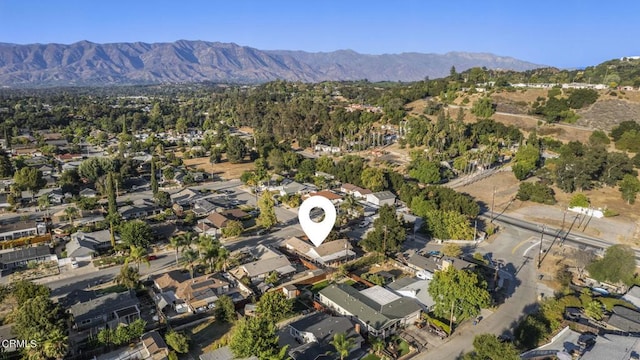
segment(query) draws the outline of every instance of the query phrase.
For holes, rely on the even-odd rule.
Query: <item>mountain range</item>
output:
[[[482,67],[521,71],[543,66],[513,58],[484,53],[451,52],[444,54],[406,53],[396,54],[368,55],[349,50],[320,53],[278,50],[262,50],[230,43],[179,40],[171,43],[116,43],[100,44],[84,41],[71,44],[31,44],[25,45],[0,43],[0,86],[10,87],[111,85],[203,82],[257,83],[280,79],[292,81],[313,82],[328,80],[409,81],[446,76],[454,65],[459,72],[474,67]]]

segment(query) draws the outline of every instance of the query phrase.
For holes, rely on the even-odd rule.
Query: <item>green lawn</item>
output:
[[[406,355],[410,352],[409,345],[405,340],[401,340],[399,344],[398,345],[399,355],[402,356]]]
[[[352,279],[347,279],[349,280],[344,281],[344,284],[350,286],[354,285],[356,282],[356,281]]]
[[[329,285],[329,281],[327,280],[325,280],[314,284],[313,285],[310,289],[312,293],[317,293]]]

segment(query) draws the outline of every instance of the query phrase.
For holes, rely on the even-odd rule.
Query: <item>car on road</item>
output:
[[[370,222],[367,220],[363,220],[365,221],[362,221],[359,225],[360,228],[364,228],[368,226],[369,226]]]
[[[156,260],[158,257],[155,255],[149,255],[148,257],[147,255],[147,260],[149,261]]]

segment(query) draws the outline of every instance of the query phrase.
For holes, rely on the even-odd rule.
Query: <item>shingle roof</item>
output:
[[[239,359],[234,356],[231,350],[228,346],[224,346],[212,351],[204,353],[205,354],[200,355],[199,359],[202,360],[258,360],[258,358],[254,356],[247,358],[243,359]]]
[[[229,219],[223,215],[219,213],[211,213],[206,219],[217,228],[221,229],[221,228],[225,227]]]
[[[279,256],[271,258],[261,260],[245,264],[243,266],[248,276],[253,277],[258,276],[269,273],[273,271],[276,271],[282,274],[290,273],[295,271],[287,257],[283,255],[279,255]]]
[[[43,245],[39,246],[26,248],[21,248],[10,252],[0,253],[0,263],[5,264],[13,263],[14,262],[27,261],[41,257],[51,254],[49,246]]]
[[[89,301],[73,305],[68,309],[73,316],[76,323],[80,323],[85,319],[89,319],[108,314],[109,313],[139,304],[139,301],[133,292],[128,291],[121,293],[110,293]]]
[[[344,284],[333,284],[319,291],[319,294],[333,302],[354,316],[376,329],[380,329],[388,322],[395,319],[399,319],[421,310],[420,306],[413,299],[405,298],[398,299],[386,305],[381,306],[371,299],[362,294],[352,287]]]
[[[291,323],[289,326],[301,332],[306,332],[313,333],[317,340],[321,342],[327,342],[331,340],[334,334],[341,333],[346,334],[348,338],[359,335],[355,331],[354,324],[348,319],[344,317],[335,317],[324,313],[318,312]]]

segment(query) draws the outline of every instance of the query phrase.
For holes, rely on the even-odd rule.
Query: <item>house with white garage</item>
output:
[[[70,235],[71,240],[65,246],[68,258],[75,258],[76,261],[91,261],[93,255],[102,251],[106,251],[112,247],[111,240],[111,234],[110,230],[102,230],[88,233],[79,231]],[[119,241],[119,236],[114,233],[114,238],[116,242]]]
[[[389,205],[393,206],[395,203],[396,196],[389,191],[380,191],[382,192],[377,192],[366,195],[366,201],[374,205],[378,206]]]
[[[385,286],[395,293],[401,296],[416,299],[425,312],[430,312],[435,305],[435,302],[429,293],[428,290],[431,280],[421,279],[413,277],[404,277],[390,283]]]

